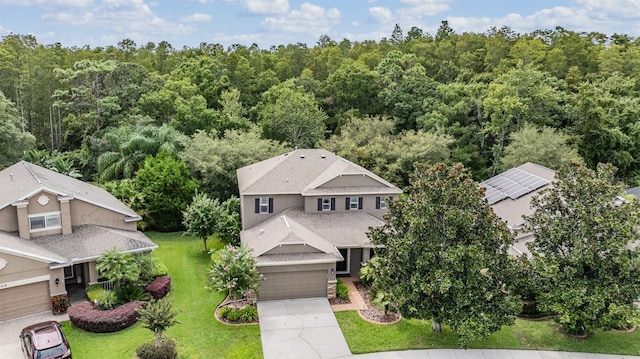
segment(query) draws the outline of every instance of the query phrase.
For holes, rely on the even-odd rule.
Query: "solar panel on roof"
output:
[[[485,197],[489,204],[494,204],[508,197],[514,200],[534,191],[548,184],[548,180],[542,178],[516,168],[514,168],[486,180],[479,185],[486,188]]]

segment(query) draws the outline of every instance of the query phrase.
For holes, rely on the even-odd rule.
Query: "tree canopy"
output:
[[[460,345],[464,346],[472,340],[485,338],[505,325],[513,325],[520,302],[508,293],[510,266],[507,250],[513,239],[505,224],[493,212],[483,197],[483,192],[461,165],[451,166],[438,164],[429,169],[419,165],[412,177],[406,195],[389,203],[384,225],[370,229],[369,237],[384,248],[376,252],[378,259],[373,287],[388,296],[392,303],[396,303],[404,317],[432,320],[436,330],[443,323],[455,329]]]
[[[618,326],[637,316],[637,309],[633,303],[640,297],[640,289],[636,284],[640,271],[640,253],[637,249],[639,221],[637,201],[621,201],[616,198],[623,193],[623,187],[614,181],[614,168],[609,165],[601,165],[594,171],[577,164],[571,164],[556,171],[556,180],[551,188],[544,190],[532,200],[533,214],[526,218],[526,229],[534,234],[536,239],[530,245],[530,250],[543,278],[543,292],[538,296],[539,304],[543,310],[559,314],[557,320],[565,331],[571,334],[589,334],[600,328],[610,328]]]

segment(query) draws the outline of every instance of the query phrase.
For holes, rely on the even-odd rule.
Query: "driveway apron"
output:
[[[331,308],[326,298],[308,298],[304,299],[297,299],[266,301],[259,301],[257,305],[259,317],[264,359],[291,358],[338,358],[349,357],[351,353]]]

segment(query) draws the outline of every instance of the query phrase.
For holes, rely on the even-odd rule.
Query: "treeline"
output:
[[[300,43],[261,49],[257,46],[206,44],[178,49],[166,42],[139,45],[127,38],[110,47],[64,47],[59,44],[40,45],[33,36],[12,34],[1,38],[0,51],[0,119],[1,139],[0,168],[22,158],[24,150],[31,149],[30,160],[73,170],[85,180],[103,182],[133,177],[145,158],[165,151],[184,161],[206,192],[224,199],[236,193],[234,168],[297,147],[324,147],[354,161],[403,186],[415,163],[462,162],[478,180],[527,160],[555,168],[570,160],[582,161],[593,169],[600,162],[616,165],[619,177],[630,186],[640,185],[640,96],[640,40],[625,35],[577,32],[561,28],[519,34],[506,27],[492,28],[484,33],[456,33],[444,20],[434,36],[414,27],[405,34],[397,24],[391,36],[380,41],[336,41],[323,34],[312,48]]]

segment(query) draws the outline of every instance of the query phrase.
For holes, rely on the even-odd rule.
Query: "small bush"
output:
[[[338,279],[337,281],[336,294],[338,298],[343,299],[348,299],[349,297],[348,292],[349,290],[347,286],[343,283],[341,279]]]
[[[68,312],[71,323],[78,328],[91,332],[98,333],[102,333],[115,332],[131,326],[138,320],[138,314],[136,309],[144,305],[143,301],[134,301],[120,306],[112,310],[99,310],[95,309],[93,303],[87,302],[72,305],[69,309]]]
[[[86,287],[85,291],[89,301],[93,303],[95,299],[99,299],[105,291],[103,287],[102,283],[95,283],[97,284],[93,284]]]
[[[219,308],[218,314],[220,317],[233,322],[238,322],[247,323],[256,321],[258,318],[258,312],[256,306],[248,306],[238,310],[233,310],[231,307],[226,306]]]
[[[159,260],[158,259],[155,263],[155,267],[153,273],[154,278],[165,276],[168,274],[168,269],[164,263]]]
[[[148,300],[148,294],[141,288],[135,285],[127,285],[116,290],[116,294],[118,301],[118,303],[123,304],[128,303],[133,301]]]
[[[139,359],[173,359],[177,358],[177,354],[176,345],[174,341],[168,338],[164,338],[161,342],[159,347],[155,348],[154,342],[143,343],[136,348],[136,354]]]
[[[110,310],[114,309],[117,305],[118,303],[118,299],[115,292],[113,291],[103,291],[101,295],[97,298],[98,302],[99,309],[104,310]]]
[[[52,313],[55,314],[60,314],[66,312],[70,305],[70,303],[67,295],[59,295],[51,297]]]
[[[171,278],[165,275],[157,278],[153,280],[150,284],[145,287],[145,291],[148,293],[156,300],[160,299],[167,295],[171,288]]]

